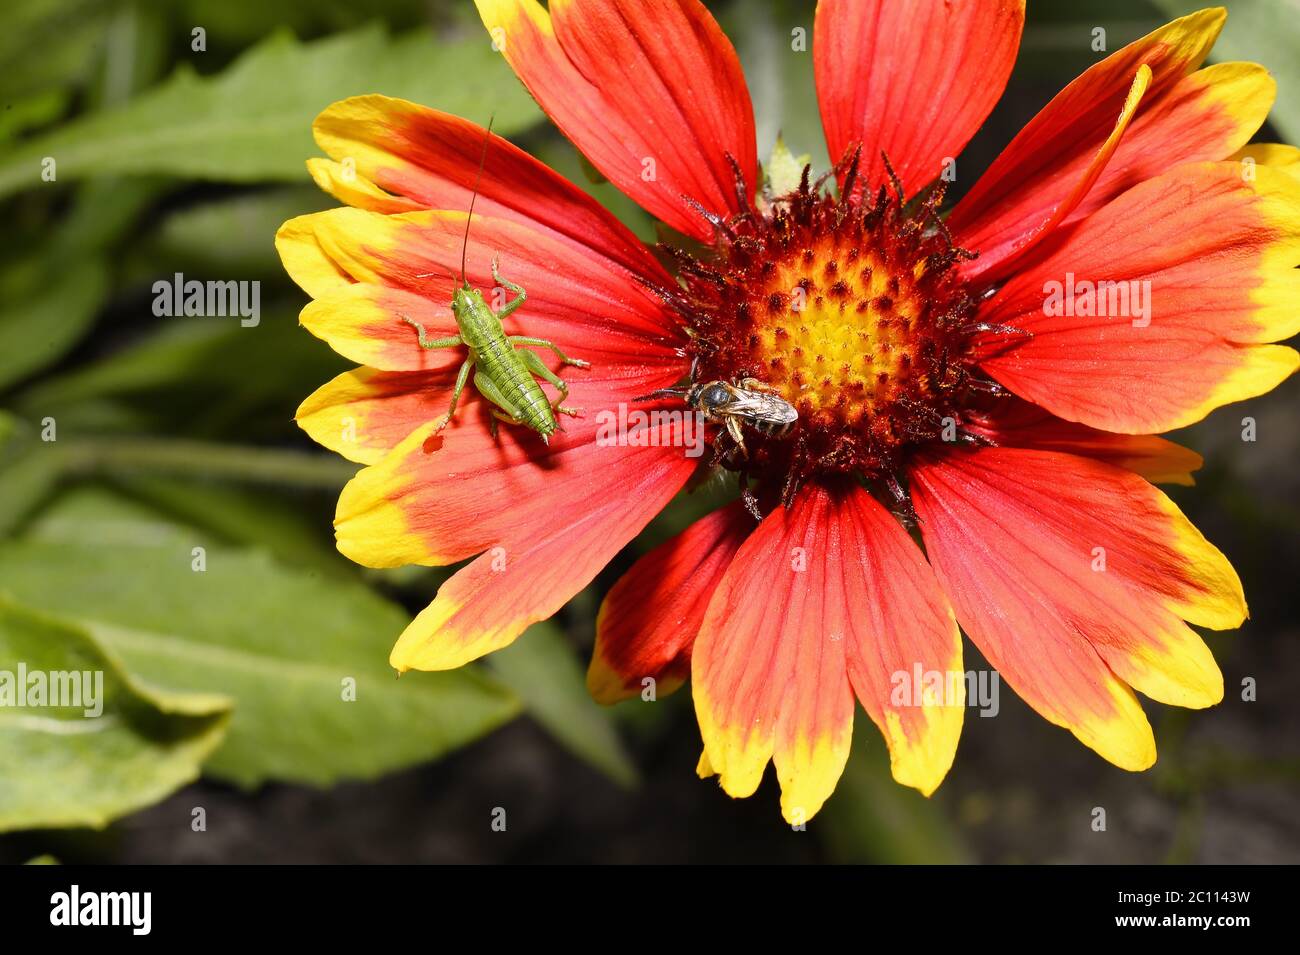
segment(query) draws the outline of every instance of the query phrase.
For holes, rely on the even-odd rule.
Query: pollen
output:
[[[857,159],[841,165],[838,195],[823,192],[810,183],[807,169],[798,190],[716,224],[717,238],[710,255],[676,254],[685,293],[669,295],[690,329],[696,380],[761,380],[800,412],[797,427],[779,440],[755,438],[743,462],[726,459],[761,481],[783,484],[787,498],[800,483],[814,475],[851,474],[867,479],[892,479],[910,450],[934,440],[951,440],[964,407],[977,400],[986,384],[973,373],[972,344],[976,299],[960,278],[958,264],[974,254],[955,246],[937,211],[942,199],[942,187],[908,201],[897,187],[866,194],[856,188]]]

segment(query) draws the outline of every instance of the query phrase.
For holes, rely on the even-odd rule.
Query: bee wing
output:
[[[797,419],[797,410],[778,396],[741,389],[735,389],[735,400],[727,407],[727,413],[745,418],[774,423],[791,423]]]

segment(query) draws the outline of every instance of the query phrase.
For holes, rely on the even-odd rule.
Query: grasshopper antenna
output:
[[[468,288],[466,277],[466,259],[467,245],[475,202],[478,194],[489,145],[494,118],[494,114],[490,117],[486,132],[467,217],[462,249],[461,274],[462,287]]]

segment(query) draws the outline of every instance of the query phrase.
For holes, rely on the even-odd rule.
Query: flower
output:
[[[1012,68],[1024,21],[1022,2],[819,0],[813,42],[817,91],[838,190],[812,183],[761,192],[751,105],[737,55],[703,5],[683,0],[476,0],[497,46],[548,116],[608,180],[685,239],[661,260],[582,191],[501,138],[490,138],[468,253],[470,281],[487,285],[491,259],[529,294],[508,330],[550,339],[592,367],[566,372],[580,416],[546,446],[527,428],[507,427],[493,440],[476,396],[437,434],[462,350],[423,351],[405,317],[448,336],[462,233],[485,131],[464,119],[377,95],[333,104],[314,124],[325,158],[308,161],[317,183],[350,206],[288,221],[276,240],[287,270],[312,297],[301,323],[360,366],[306,399],[297,420],[315,440],[366,466],[343,490],[335,523],[340,551],[367,567],[468,562],[399,638],[390,660],[397,669],[451,669],[506,645],[579,592],[690,480],[698,462],[661,441],[598,442],[599,414],[684,379],[765,382],[800,412],[790,436],[746,435],[747,456],[714,441],[724,466],[743,472],[764,515],[758,524],[739,502],[716,511],[641,558],[607,594],[588,683],[605,703],[638,693],[648,678],[664,693],[689,677],[704,744],[700,767],[734,797],[750,795],[774,761],[787,820],[810,819],[833,790],[847,757],[856,698],[887,740],[895,780],[931,794],[951,767],[964,715],[960,626],[1028,705],[1119,767],[1140,771],[1155,762],[1154,736],[1134,691],[1166,704],[1204,708],[1222,699],[1222,674],[1191,627],[1236,628],[1247,611],[1233,568],[1152,482],[1190,483],[1201,457],[1155,434],[1198,421],[1216,407],[1268,392],[1296,369],[1300,355],[1274,343],[1296,333],[1300,240],[1300,150],[1246,145],[1269,111],[1276,88],[1263,67],[1236,62],[1200,68],[1226,17],[1220,8],[1180,18],[1101,60],[1065,88],[1016,137],[944,219],[937,210],[955,159],[998,100]],[[899,521],[914,514],[919,541]]]

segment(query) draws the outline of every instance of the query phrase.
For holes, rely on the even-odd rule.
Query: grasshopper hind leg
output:
[[[568,397],[569,389],[564,381],[548,369],[538,356],[533,352],[521,348],[518,353],[526,368],[533,374],[545,380],[557,389],[559,396],[552,404],[553,410],[574,417],[582,416],[582,409],[569,407],[560,403]]]
[[[485,375],[475,375],[474,380],[475,386],[491,405],[490,409],[489,429],[493,440],[497,440],[500,420],[510,424],[531,427],[520,415],[517,408],[502,394],[495,382]],[[550,443],[545,435],[541,435],[543,442]]]

